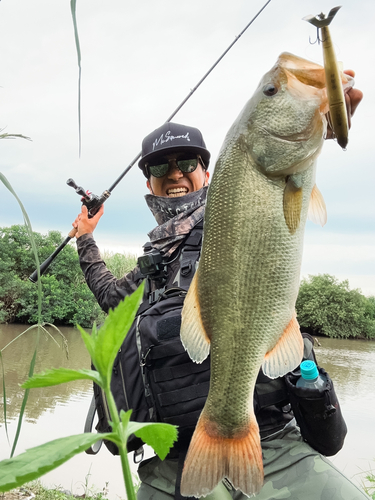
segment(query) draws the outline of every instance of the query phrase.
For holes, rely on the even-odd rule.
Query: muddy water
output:
[[[326,368],[334,381],[348,427],[348,435],[343,449],[331,460],[347,475],[360,484],[362,471],[375,468],[375,429],[373,424],[375,412],[375,399],[373,395],[375,384],[375,342],[337,340],[333,339],[319,338],[321,345],[315,348],[320,365]],[[92,395],[91,381],[78,381],[59,386],[32,390],[31,389],[16,455],[26,449],[60,437],[83,432],[84,423]],[[112,499],[126,498],[121,476],[121,469],[118,457],[114,457],[104,448],[95,456],[80,454],[54,471],[44,476],[42,482],[48,486],[60,486],[81,495],[87,487],[95,487],[96,490],[109,489],[108,497]],[[29,365],[35,348],[36,334],[30,331],[14,342],[3,352],[6,385],[8,429],[11,443],[15,434],[23,393],[19,386],[27,377]],[[69,359],[66,358],[61,337],[57,334],[52,334],[58,345],[50,338],[41,338],[35,372],[48,368],[63,366],[76,369],[90,367],[90,359],[83,345],[79,332],[71,327],[60,329],[68,341]],[[1,349],[25,329],[22,325],[0,325],[0,345]],[[3,411],[0,404],[0,459],[8,458],[10,451],[6,436],[3,420]],[[136,465],[131,468],[136,472]]]

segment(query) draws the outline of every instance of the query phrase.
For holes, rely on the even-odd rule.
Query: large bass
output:
[[[208,494],[225,476],[238,489],[249,496],[257,493],[263,485],[263,467],[259,431],[253,408],[254,385],[261,365],[268,378],[279,377],[296,368],[302,359],[303,344],[295,312],[295,303],[298,294],[305,222],[310,208],[311,218],[323,224],[326,218],[324,201],[315,185],[315,162],[321,150],[326,132],[325,114],[328,110],[324,68],[288,53],[282,53],[275,65],[262,79],[254,95],[246,105],[229,131],[222,146],[209,189],[204,224],[204,236],[200,263],[186,298],[182,316],[181,339],[191,358],[200,364],[211,350],[211,377],[209,394],[192,439],[183,470],[181,489],[182,495],[200,497]]]

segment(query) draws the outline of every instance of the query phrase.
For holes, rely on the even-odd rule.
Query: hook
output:
[[[315,42],[311,42],[311,38],[309,37],[310,44],[315,44],[316,42],[320,43],[325,41],[319,37],[319,28],[325,27],[329,25],[336,14],[341,7],[335,7],[330,10],[328,16],[325,16],[323,12],[315,16],[311,15],[306,16],[302,19],[314,25],[317,29],[317,38]]]
[[[313,42],[311,42],[311,38],[309,35],[309,43],[312,44],[318,43],[319,44],[324,42],[326,40],[322,38],[321,39],[319,32],[319,28],[317,28],[317,33],[316,40]]]
[[[309,35],[309,43],[312,44],[316,44],[316,43],[320,44],[322,40],[320,39],[319,34],[319,28],[317,28],[317,33],[316,40],[313,42],[312,43],[311,38]]]

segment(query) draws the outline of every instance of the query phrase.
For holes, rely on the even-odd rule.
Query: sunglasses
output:
[[[176,164],[179,170],[184,173],[191,173],[195,171],[199,163],[203,164],[203,162],[199,156],[193,158],[173,160]],[[153,165],[147,164],[145,165],[151,175],[155,177],[160,178],[167,174],[170,167],[170,163],[168,161],[165,163]]]

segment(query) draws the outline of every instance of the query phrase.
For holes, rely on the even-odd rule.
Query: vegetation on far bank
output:
[[[350,290],[348,280],[340,282],[333,276],[325,274],[313,276],[302,280],[296,306],[298,319],[301,327],[313,335],[322,335],[334,338],[356,338],[375,339],[375,297],[366,297],[358,290]],[[42,321],[59,325],[79,325],[90,328],[94,321],[102,323],[105,316],[85,282],[74,243],[65,247],[42,277],[43,292]],[[29,236],[24,225],[15,225],[10,227],[0,228],[0,323],[13,322],[33,324],[37,322],[37,287],[27,279],[35,268],[35,262],[31,251]],[[136,256],[132,255],[106,252],[101,255],[107,266],[118,279],[136,265]],[[46,235],[34,232],[34,236],[38,247],[40,263],[44,261],[60,244],[64,239],[59,231],[51,231]]]
[[[334,338],[354,338],[375,339],[375,296],[366,297],[357,289],[350,290],[348,279],[341,282],[333,276],[324,274],[312,276],[302,280],[296,305],[298,321],[302,329],[314,335],[322,335]]]
[[[91,327],[95,321],[101,324],[104,320],[105,316],[85,282],[83,274],[80,268],[77,251],[74,244],[68,244],[52,263],[50,267],[41,279],[43,288],[42,307],[42,321],[62,325],[74,325],[78,324],[84,327]],[[22,225],[0,228],[0,323],[10,323],[14,322],[34,324],[38,321],[37,316],[38,312],[37,285],[27,279],[35,269],[35,261],[31,249],[30,240],[26,227]],[[48,258],[64,239],[59,231],[51,231],[46,235],[34,232],[34,236],[38,249],[40,263]],[[105,252],[102,256],[108,267],[116,277],[121,277],[136,265],[136,256],[116,254]]]

